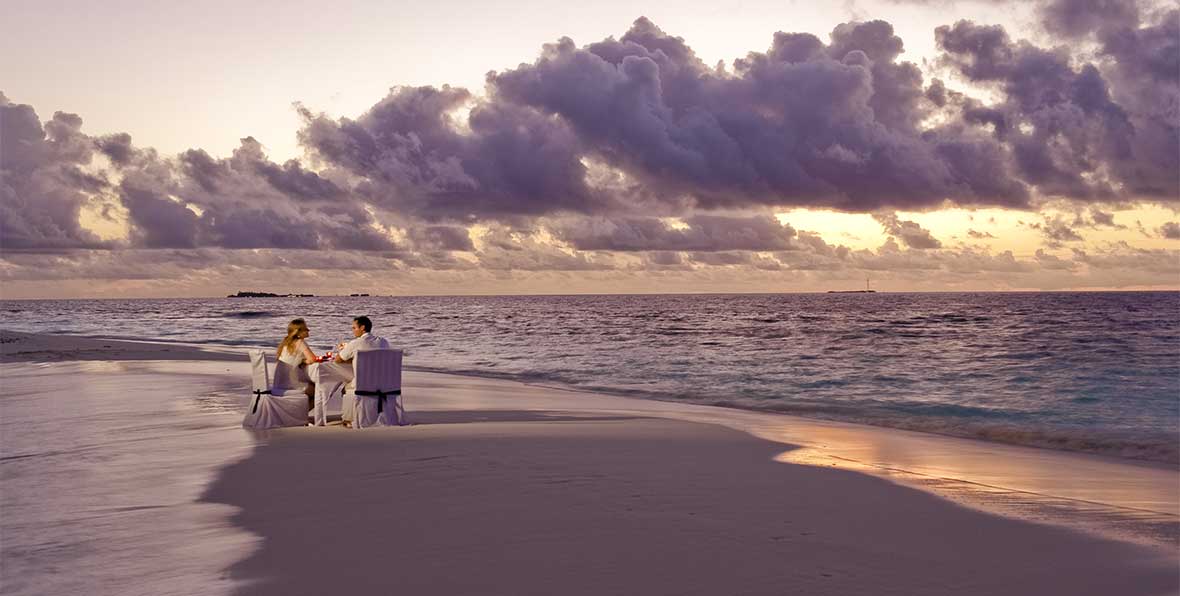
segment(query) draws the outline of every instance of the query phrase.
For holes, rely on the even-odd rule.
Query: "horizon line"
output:
[[[531,293],[511,294],[507,293],[435,294],[371,294],[367,296],[353,296],[345,294],[326,294],[300,297],[283,295],[252,297],[240,297],[229,295],[174,296],[164,297],[140,296],[110,297],[86,297],[6,298],[0,295],[0,301],[7,302],[107,300],[244,300],[286,298],[443,298],[540,297],[590,297],[625,296],[743,296],[805,294],[825,295],[835,294],[1026,294],[1107,293],[1180,293],[1180,287],[1168,289],[1077,289],[1041,290],[1008,289],[1002,290],[917,290],[895,291],[891,290],[857,291],[827,290],[748,292],[639,292]]]

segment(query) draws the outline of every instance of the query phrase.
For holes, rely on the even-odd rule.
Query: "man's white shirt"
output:
[[[348,342],[339,352],[339,357],[343,360],[352,360],[358,351],[363,351],[377,349],[390,349],[390,344],[385,338],[373,335],[366,331],[364,334]]]

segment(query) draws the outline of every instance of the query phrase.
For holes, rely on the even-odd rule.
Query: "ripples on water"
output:
[[[320,352],[346,336],[351,316],[369,314],[380,333],[407,350],[408,364],[413,368],[519,379],[656,398],[761,409],[1012,442],[1174,462],[1179,460],[1177,438],[1180,424],[1180,293],[879,294],[695,295],[476,297],[366,297],[2,302],[0,325],[7,329],[225,345],[274,347],[292,316],[306,317],[313,331],[312,344]]]

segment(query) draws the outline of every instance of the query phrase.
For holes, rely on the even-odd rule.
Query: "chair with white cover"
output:
[[[252,396],[250,409],[243,420],[243,427],[254,429],[265,429],[307,425],[308,399],[300,385],[299,370],[280,361],[276,363],[274,384],[271,383],[266,356],[264,350],[250,350],[249,355],[252,368]]]
[[[401,393],[402,351],[394,349],[377,349],[357,352],[354,358],[354,377],[353,386],[345,397],[345,402],[352,401],[354,412],[353,424],[357,428],[377,426],[403,426],[409,424],[404,408]]]

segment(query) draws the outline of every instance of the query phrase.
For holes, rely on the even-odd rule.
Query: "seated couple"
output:
[[[315,426],[326,426],[326,403],[331,394],[353,378],[352,361],[358,351],[377,349],[390,349],[390,344],[386,339],[372,334],[372,321],[366,316],[358,316],[352,320],[351,331],[355,339],[337,344],[335,356],[330,360],[321,360],[308,346],[305,340],[310,336],[310,329],[302,318],[293,319],[288,325],[287,334],[277,348],[277,359],[290,366],[299,368],[300,380],[306,382],[305,391],[309,399],[309,409],[313,410]]]

